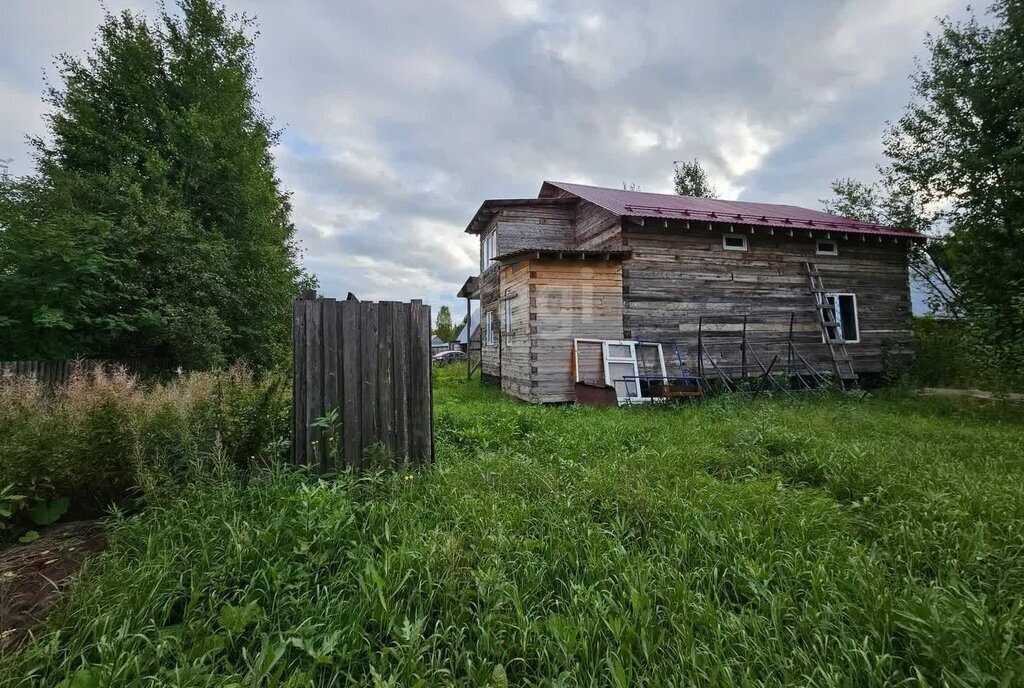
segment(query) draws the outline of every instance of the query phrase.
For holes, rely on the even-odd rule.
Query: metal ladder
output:
[[[836,378],[842,389],[846,390],[856,385],[858,377],[853,367],[852,360],[846,346],[846,341],[842,336],[839,323],[836,319],[835,310],[837,306],[829,303],[823,283],[816,264],[812,262],[806,262],[806,268],[810,283],[810,291],[815,299],[817,315],[824,341],[829,348],[832,363]]]

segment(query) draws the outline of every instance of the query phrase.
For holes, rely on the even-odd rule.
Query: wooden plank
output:
[[[323,364],[323,406],[325,414],[336,410],[340,418],[341,409],[340,368],[341,362],[338,323],[338,305],[335,300],[326,298],[322,300]],[[324,439],[324,450],[320,467],[322,473],[336,469],[335,458],[329,455],[327,449],[340,439],[334,435],[337,430],[332,430],[329,436]]]
[[[305,464],[315,467],[322,458],[323,433],[321,429],[314,427],[314,423],[323,415],[323,335],[321,325],[322,307],[319,301],[305,301],[306,319],[306,374],[307,378],[305,387],[306,401],[305,417],[307,438],[309,447]]]
[[[425,328],[421,335],[424,340],[423,349],[428,355],[426,360],[425,381],[427,388],[427,394],[425,402],[426,408],[429,413],[429,426],[427,430],[429,441],[429,454],[426,459],[432,463],[435,455],[434,434],[433,435],[434,420],[434,406],[432,402],[432,384],[433,374],[431,362],[429,355],[429,343],[431,336],[431,330],[433,321],[430,306],[424,306],[425,311],[424,316]]]
[[[360,411],[361,432],[362,440],[357,466],[366,466],[366,449],[374,445],[378,437],[377,392],[377,349],[380,344],[378,315],[379,307],[377,303],[362,303],[360,315],[362,325],[361,344],[362,368],[360,374],[363,402]]]
[[[351,466],[359,466],[362,447],[362,432],[360,417],[362,384],[361,375],[361,338],[360,302],[347,300],[340,303],[342,370],[342,443],[344,464]]]
[[[429,354],[424,358],[422,336],[424,311],[420,301],[414,300],[410,307],[408,388],[409,406],[409,459],[411,463],[416,464],[423,462],[427,439],[424,432],[423,403],[424,391],[422,387],[423,368],[430,365]]]
[[[393,392],[393,362],[394,358],[393,347],[394,333],[392,313],[396,304],[392,302],[380,302],[378,306],[379,340],[377,347],[377,415],[378,429],[377,440],[390,451],[396,451],[395,430],[395,410]]]
[[[293,463],[299,464],[305,461],[306,438],[304,421],[305,417],[305,354],[306,350],[305,341],[305,305],[303,300],[293,299],[292,307],[293,381],[292,443],[291,450],[291,458]]]
[[[393,353],[392,394],[394,409],[394,451],[402,463],[409,462],[409,370],[410,348],[410,312],[414,306],[406,303],[394,303],[392,310],[392,318],[393,338],[391,348]]]

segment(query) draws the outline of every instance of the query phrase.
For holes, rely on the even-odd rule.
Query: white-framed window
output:
[[[497,234],[496,229],[493,229],[483,237],[481,241],[481,272],[485,271],[491,264],[492,259],[496,257],[497,253]]]
[[[816,241],[816,255],[837,256],[838,254],[838,244],[835,240],[827,239],[820,239]]]
[[[614,387],[619,405],[624,404],[653,401],[649,395],[651,380],[666,380],[666,372],[661,344],[626,340],[627,341],[601,341],[606,385]]]
[[[837,325],[835,334],[847,343],[860,343],[859,321],[856,295],[852,293],[829,293],[824,295],[827,302],[832,308],[835,321]]]
[[[504,328],[506,335],[512,336],[513,331],[512,317],[513,311],[513,301],[514,295],[507,292],[504,301]]]
[[[494,346],[495,341],[494,332],[494,311],[487,311],[485,315],[485,342],[487,346]]]
[[[742,234],[732,233],[724,233],[722,239],[722,245],[724,250],[741,251],[747,251],[748,247],[747,236]]]

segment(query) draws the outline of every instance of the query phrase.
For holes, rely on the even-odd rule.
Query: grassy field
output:
[[[719,400],[699,406],[668,409],[540,408],[511,401],[445,370],[436,384],[437,465],[433,469],[338,479],[329,485],[283,469],[255,477],[198,481],[172,500],[114,524],[111,551],[90,565],[54,618],[20,653],[0,659],[0,685],[90,686],[525,685],[568,686],[899,686],[1015,686],[1024,684],[1024,417],[1012,410],[936,400],[891,399]]]

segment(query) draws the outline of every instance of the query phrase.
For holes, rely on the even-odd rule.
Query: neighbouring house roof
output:
[[[496,256],[493,260],[505,264],[526,259],[573,260],[591,260],[595,261],[608,260],[625,260],[631,256],[633,252],[620,250],[616,251],[590,250],[558,250],[527,248]]]
[[[538,198],[556,198],[564,192],[585,200],[621,217],[687,220],[706,222],[730,223],[798,229],[892,236],[921,240],[926,238],[916,231],[868,223],[798,206],[692,197],[624,190],[569,183],[544,181]]]
[[[468,344],[467,334],[473,333],[479,328],[480,320],[480,309],[478,308],[472,311],[470,315],[470,327],[462,326],[456,338],[452,341],[462,344]]]
[[[447,347],[447,343],[440,338],[438,336],[434,335],[431,340],[431,348]]]

